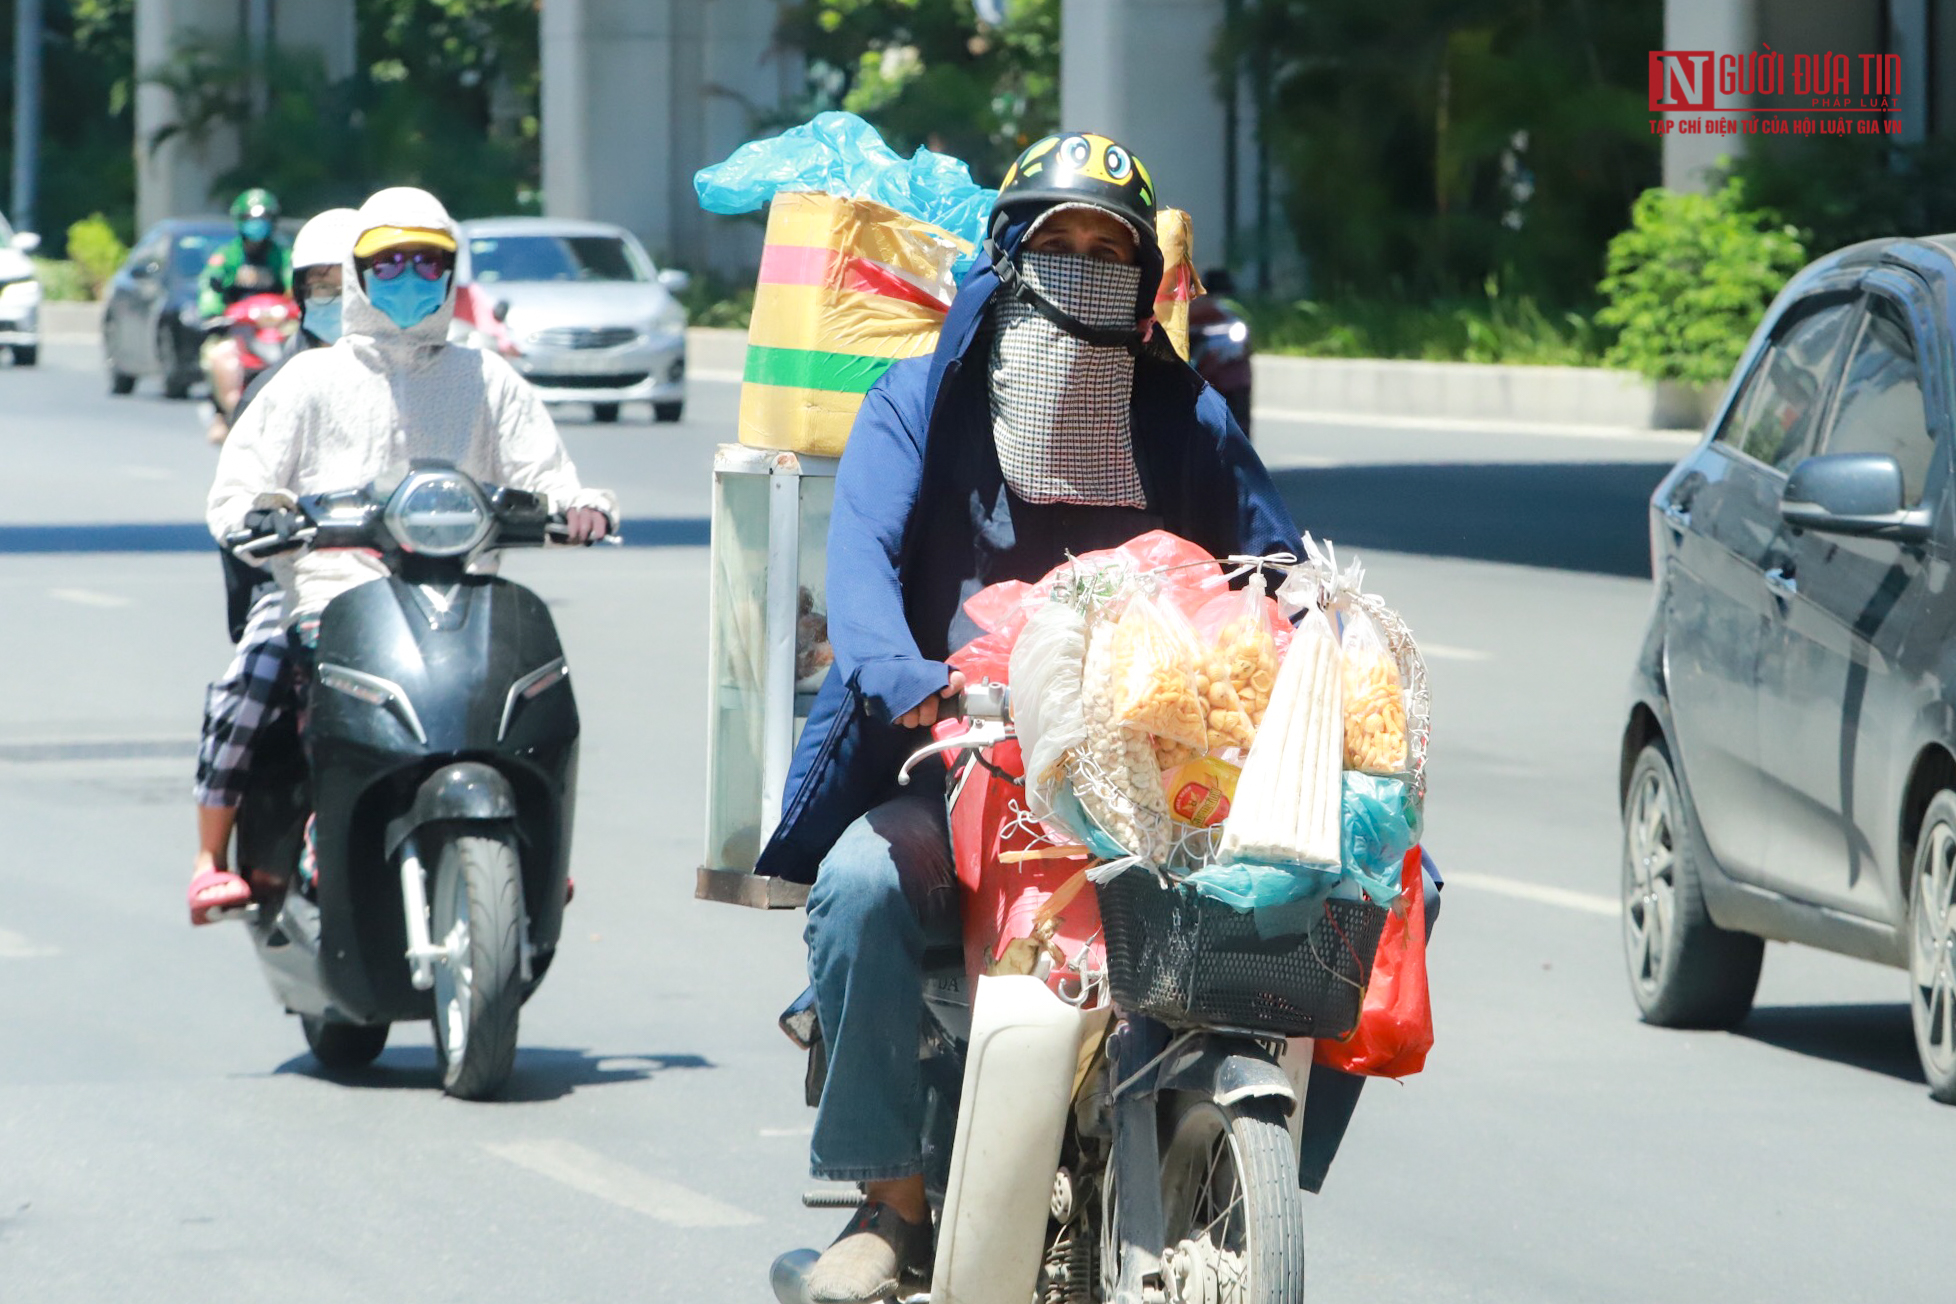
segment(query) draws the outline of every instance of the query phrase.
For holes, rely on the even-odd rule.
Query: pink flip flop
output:
[[[229,911],[242,907],[251,901],[251,891],[244,879],[232,872],[221,870],[210,870],[197,875],[189,885],[188,900],[191,924],[197,926],[217,922]]]

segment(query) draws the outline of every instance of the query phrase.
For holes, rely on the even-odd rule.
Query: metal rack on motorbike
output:
[[[931,1297],[968,1304],[1158,1300],[1274,1304],[1302,1299],[1303,1225],[1297,1150],[1314,1038],[1347,1036],[1356,1026],[1387,909],[1361,889],[1315,901],[1316,919],[1269,933],[1267,920],[1195,891],[1185,879],[1215,855],[1215,829],[1181,829],[1166,864],[1139,863],[1111,838],[1086,848],[1065,846],[1029,814],[1006,690],[982,684],[966,694],[967,734],[929,745],[910,764],[950,755],[947,801],[968,922],[988,886],[1027,897],[1005,937],[929,963],[920,1054],[927,1068],[926,1177],[939,1222]],[[698,896],[773,909],[800,905],[806,889],[752,875],[755,853],[777,816],[792,741],[827,663],[821,549],[832,492],[832,461],[731,447],[716,460],[709,836]],[[1407,693],[1407,781],[1423,796],[1428,704],[1423,661],[1405,625],[1375,597],[1352,595],[1382,631]],[[1092,874],[1098,906],[1089,936],[1055,936],[1056,909]],[[819,1097],[822,1046],[812,1007],[803,1002],[784,1015],[783,1030],[811,1049],[810,1104]],[[776,1261],[776,1295],[795,1304],[813,1251],[797,1251]],[[1226,558],[1226,566],[1284,571],[1291,559]],[[840,1193],[811,1203],[851,1203]]]
[[[697,898],[763,908],[799,908],[806,896],[806,886],[755,876],[754,864],[779,818],[792,751],[819,688],[833,660],[826,629],[825,552],[838,458],[730,444],[716,450],[711,527],[711,589],[709,619],[708,792],[705,857],[697,873]]]

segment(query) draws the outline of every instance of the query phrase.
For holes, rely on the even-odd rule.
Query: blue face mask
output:
[[[450,277],[448,272],[433,282],[426,280],[411,270],[392,280],[384,281],[369,276],[365,282],[369,300],[403,331],[409,329],[433,314],[446,299]]]
[[[240,223],[240,231],[244,239],[249,242],[262,242],[271,235],[272,223],[266,218],[248,218]]]
[[[338,340],[342,333],[342,298],[336,294],[330,297],[309,297],[304,301],[302,319],[304,329],[320,340],[329,344]]]

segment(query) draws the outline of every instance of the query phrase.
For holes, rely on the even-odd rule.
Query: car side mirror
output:
[[[667,268],[658,272],[658,283],[670,294],[676,296],[684,294],[690,287],[691,281],[690,274],[682,270]]]
[[[35,252],[41,246],[41,238],[38,233],[27,231],[14,233],[11,242],[12,247],[18,251],[25,254]]]
[[[499,300],[494,305],[492,312],[493,319],[500,323],[506,321],[510,310],[510,303],[505,300]]]
[[[1808,458],[1796,465],[1781,496],[1781,518],[1789,525],[1803,530],[1851,536],[1880,537],[1902,542],[1915,542],[1929,537],[1931,518],[1927,508],[1903,509],[1904,481],[1897,459],[1885,454],[1834,454]]]

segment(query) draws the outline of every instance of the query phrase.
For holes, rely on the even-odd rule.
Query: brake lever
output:
[[[544,532],[544,542],[561,546],[577,546],[588,547],[597,544],[605,544],[613,546],[622,546],[624,541],[621,532],[615,529],[609,531],[602,539],[588,540],[581,544],[576,544],[570,539],[568,527],[553,523],[546,526]]]
[[[996,745],[1015,736],[1012,727],[1004,721],[975,721],[966,732],[933,742],[913,753],[900,768],[897,781],[901,788],[909,785],[912,770],[925,759],[958,751],[980,749]]]
[[[231,546],[231,552],[242,560],[251,561],[262,560],[288,552],[301,550],[310,544],[318,533],[316,526],[308,526],[292,532],[289,536],[282,538],[276,534],[254,537],[243,543]]]

